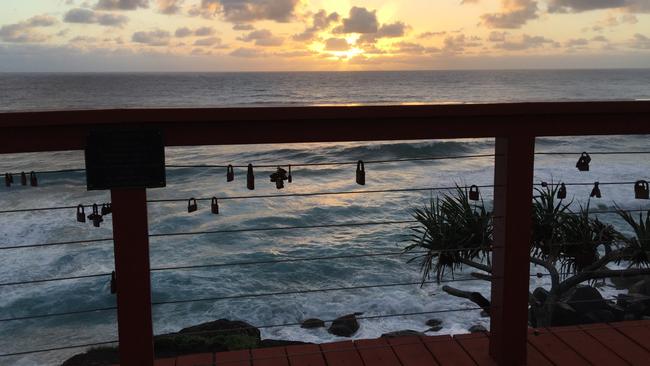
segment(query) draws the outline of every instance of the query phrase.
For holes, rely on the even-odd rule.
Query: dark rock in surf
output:
[[[325,327],[325,323],[323,320],[315,318],[305,319],[301,324],[301,328],[310,329],[316,328]]]
[[[425,324],[430,327],[436,327],[442,325],[443,321],[439,319],[433,318],[428,320],[427,320]]]
[[[359,324],[356,318],[356,316],[362,315],[362,313],[355,313],[340,317],[333,321],[332,324],[328,330],[331,334],[343,337],[350,337],[359,330]]]
[[[413,330],[398,330],[400,331],[396,331],[382,334],[381,337],[384,338],[392,338],[408,336],[425,336],[425,334],[424,333]]]
[[[471,333],[474,333],[487,332],[487,330],[484,326],[480,325],[475,325],[471,327],[467,330]]]

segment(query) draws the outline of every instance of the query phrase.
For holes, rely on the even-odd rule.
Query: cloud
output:
[[[159,11],[164,14],[176,14],[180,12],[182,8],[181,5],[183,4],[184,0],[156,0],[158,7]]]
[[[524,50],[534,48],[538,48],[548,44],[556,44],[553,40],[540,36],[532,36],[524,34],[519,41],[507,41],[499,44],[495,47],[502,49],[512,51]]]
[[[220,44],[222,40],[218,37],[210,37],[208,38],[204,38],[196,40],[194,43],[195,46],[212,46]]]
[[[400,37],[404,36],[408,27],[405,23],[401,22],[396,22],[391,24],[385,24],[380,27],[376,33],[367,33],[362,35],[359,39],[358,43],[374,43],[377,39],[382,38],[393,38]]]
[[[583,38],[579,38],[577,39],[572,39],[568,40],[565,44],[566,47],[573,48],[581,48],[586,46],[590,43],[587,39]]]
[[[147,8],[149,4],[149,0],[99,0],[94,8],[104,10],[135,10],[139,8]]]
[[[365,8],[355,6],[351,8],[348,18],[344,18],[342,26],[337,28],[334,32],[339,33],[359,33],[363,34],[370,33],[375,33],[379,30],[379,25],[376,14],[376,11],[369,11]]]
[[[253,30],[255,29],[253,25],[244,23],[237,23],[233,25],[232,29],[238,31],[248,31]]]
[[[120,27],[129,22],[129,18],[121,14],[99,13],[89,9],[78,8],[74,8],[65,13],[63,20],[67,23],[94,24],[99,24],[105,26]]]
[[[334,12],[329,14],[324,10],[321,9],[313,15],[312,20],[311,26],[307,28],[302,33],[296,34],[291,37],[297,41],[309,41],[315,38],[318,32],[329,28],[331,24],[340,22],[340,17],[338,13]]]
[[[501,42],[505,41],[505,38],[508,33],[507,32],[503,32],[493,31],[489,34],[488,39],[489,41],[494,42]]]
[[[193,35],[201,37],[208,36],[212,35],[216,33],[215,29],[211,27],[200,27],[195,30],[193,30],[187,27],[182,27],[177,29],[174,33],[175,37],[180,38],[188,37]]]
[[[398,48],[394,52],[405,54],[417,54],[436,53],[440,52],[440,49],[435,47],[426,47],[422,45],[416,43],[408,42],[399,42],[393,45]]]
[[[464,34],[458,34],[460,35],[446,37],[444,41],[444,46],[443,50],[446,52],[455,53],[464,51],[466,48],[477,47],[481,46],[480,38],[476,37],[468,37]]]
[[[35,28],[44,27],[50,27],[58,23],[56,18],[46,15],[39,15],[18,23],[5,25],[0,28],[0,40],[13,43],[36,43],[43,42],[49,39],[50,37],[34,30]]]
[[[646,0],[550,0],[548,6],[548,11],[551,13],[566,13],[570,12],[575,13],[595,10],[610,9],[621,9],[631,13],[645,13],[650,12],[650,1]]]
[[[448,33],[445,31],[437,31],[439,32],[427,31],[429,32],[424,32],[418,35],[417,38],[421,39],[435,37],[446,35]]]
[[[634,37],[630,42],[630,46],[633,48],[650,50],[650,37],[648,37],[639,33],[635,33]]]
[[[282,44],[284,40],[280,37],[274,36],[271,31],[266,29],[253,31],[236,39],[246,42],[254,42],[258,46],[278,46]]]
[[[330,38],[325,41],[325,50],[330,51],[347,51],[350,47],[350,46],[347,41],[343,38]]]
[[[498,13],[492,13],[481,15],[482,24],[490,28],[513,29],[519,28],[531,20],[538,18],[537,11],[537,2],[532,0],[502,0],[502,11]]]
[[[266,55],[263,51],[257,49],[249,48],[239,48],[229,53],[231,56],[245,58],[254,58]]]
[[[287,22],[293,19],[295,10],[300,0],[201,0],[201,7],[202,13],[215,14],[219,13],[223,16],[225,20],[235,23],[243,23],[261,20],[272,20],[278,22]]]
[[[133,42],[145,44],[151,46],[165,46],[169,44],[170,38],[171,36],[169,32],[162,30],[155,30],[151,31],[143,31],[135,32],[132,36],[132,40]]]
[[[592,38],[591,41],[596,42],[609,42],[609,40],[604,36],[600,35]]]

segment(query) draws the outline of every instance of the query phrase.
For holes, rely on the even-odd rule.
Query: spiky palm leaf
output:
[[[628,257],[629,263],[629,267],[650,267],[650,211],[647,212],[645,218],[643,216],[643,212],[639,213],[639,218],[637,222],[632,214],[617,207],[617,211],[620,217],[633,229],[635,236],[630,238],[625,239],[626,246],[625,251]]]

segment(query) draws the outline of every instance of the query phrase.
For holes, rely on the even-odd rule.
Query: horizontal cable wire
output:
[[[417,223],[417,220],[399,220],[395,221],[360,222],[333,224],[314,225],[292,226],[268,227],[247,228],[235,229],[212,230],[188,232],[178,232],[164,233],[150,234],[149,237],[162,237],[181,236],[198,235],[224,233],[256,232],[292,230],[303,230],[323,228],[351,227],[366,226],[395,225],[413,223]]]
[[[8,353],[0,354],[0,357],[5,357],[18,356],[30,354],[50,352],[70,349],[83,348],[102,346],[105,345],[119,343],[117,339],[112,341],[109,341],[90,343],[78,345],[66,346],[49,348],[34,350],[25,351]]]
[[[0,322],[6,322],[26,320],[37,319],[41,318],[58,317],[63,316],[84,314],[98,312],[102,312],[106,311],[117,310],[116,305],[111,307],[97,308],[81,310],[77,310],[64,312],[41,314],[30,315],[17,317],[7,318],[1,318]]]
[[[109,277],[110,280],[111,273],[102,273],[100,274],[79,275],[77,276],[63,277],[44,279],[37,279],[27,280],[16,282],[12,282],[0,283],[0,287],[12,286],[30,284],[37,284],[50,282],[63,281],[83,279],[103,277]]]
[[[112,241],[114,238],[103,238],[99,239],[93,239],[72,241],[68,241],[48,243],[31,244],[25,245],[15,246],[17,245],[8,246],[6,245],[0,246],[0,250],[19,249],[29,248],[44,247],[58,246],[69,245],[83,244],[103,242]]]
[[[251,294],[243,294],[218,297],[211,297],[192,299],[175,300],[152,302],[152,306],[187,303],[202,302],[215,302],[225,300],[248,298],[268,297],[290,295],[316,293],[340,291],[346,291],[364,289],[411,286],[437,283],[437,281],[419,281],[415,282],[411,282],[384,284],[365,285],[345,287],[339,287],[315,289],[310,289],[290,291],[274,292]],[[476,281],[481,279],[473,278],[456,279],[440,281],[441,283],[460,282]]]
[[[650,151],[598,151],[594,152],[586,151],[590,155],[633,155],[650,154]],[[535,152],[535,155],[580,155],[585,151],[577,152],[568,152]]]
[[[220,200],[233,200],[250,199],[273,198],[296,197],[322,196],[335,195],[367,194],[384,193],[418,192],[425,191],[453,190],[457,188],[470,188],[468,187],[460,187],[454,186],[452,187],[440,187],[418,188],[391,189],[375,190],[348,191],[326,192],[300,193],[278,194],[259,195],[249,196],[236,196],[214,197]],[[146,201],[149,203],[182,202],[187,202],[188,198],[172,198],[170,199],[154,199]],[[477,188],[492,188],[498,186],[492,185],[478,185]],[[213,197],[207,198],[196,198],[197,201],[210,201]]]

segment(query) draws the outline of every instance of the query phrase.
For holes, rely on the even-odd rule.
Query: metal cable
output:
[[[73,315],[85,314],[89,313],[109,311],[113,310],[117,310],[116,306],[112,307],[96,308],[90,309],[70,311],[66,312],[52,313],[31,315],[18,317],[4,318],[0,319],[0,322],[5,322],[27,320],[43,318],[64,316]]]
[[[0,354],[0,357],[5,357],[18,356],[37,353],[42,353],[56,351],[71,349],[82,348],[94,347],[111,344],[119,343],[117,339],[112,341],[109,341],[90,343],[78,345],[58,347],[26,351],[17,352]]]
[[[16,282],[12,282],[0,283],[0,287],[13,286],[17,285],[45,283],[49,282],[62,281],[72,280],[93,278],[102,277],[108,276],[110,279],[111,273],[102,273],[100,274],[96,274],[84,275],[65,277],[54,278],[44,279],[37,279],[27,280]]]
[[[91,239],[87,240],[67,241],[61,242],[45,243],[33,244],[17,246],[13,245],[9,246],[5,245],[6,246],[0,246],[0,250],[21,249],[27,248],[44,247],[56,246],[69,245],[84,244],[102,242],[112,241],[114,238],[103,238],[101,239]]]
[[[625,155],[650,154],[650,151],[599,151],[595,152],[588,152],[589,155]],[[535,152],[535,155],[581,155],[583,151],[579,152]]]

